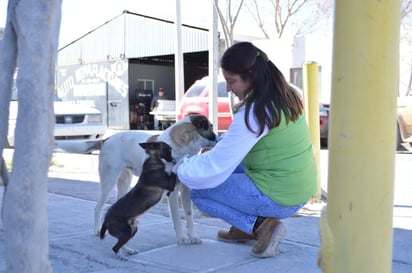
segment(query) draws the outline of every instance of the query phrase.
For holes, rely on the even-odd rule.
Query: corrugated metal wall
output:
[[[158,19],[128,12],[125,12],[120,15],[75,41],[59,50],[58,59],[58,65],[93,62],[121,58],[133,58],[158,56],[174,54],[175,40],[175,26],[173,22]],[[182,26],[182,48],[184,53],[191,52],[208,51],[208,30],[192,27]]]

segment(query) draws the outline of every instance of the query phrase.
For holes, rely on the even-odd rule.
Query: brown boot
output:
[[[217,236],[217,240],[225,242],[239,243],[252,244],[256,243],[257,239],[256,233],[251,235],[242,231],[237,228],[233,226],[228,230],[230,231],[219,230]]]
[[[287,231],[285,226],[282,222],[277,219],[273,218],[266,218],[262,223],[257,229],[256,232],[258,240],[256,244],[252,249],[252,254],[256,257],[262,258],[267,257],[271,257],[279,254],[279,242],[285,238]]]

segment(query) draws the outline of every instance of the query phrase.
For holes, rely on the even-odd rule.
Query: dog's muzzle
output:
[[[214,134],[208,138],[209,140],[213,141],[217,141],[217,136]]]

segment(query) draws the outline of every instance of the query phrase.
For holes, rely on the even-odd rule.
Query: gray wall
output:
[[[154,93],[156,94],[157,89],[161,87],[165,90],[166,95],[171,99],[175,100],[175,82],[174,67],[172,66],[153,65],[141,64],[137,64],[129,63],[129,90],[133,91],[137,89],[137,82],[139,79],[154,80]]]

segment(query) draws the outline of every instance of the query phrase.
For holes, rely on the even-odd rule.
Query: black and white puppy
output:
[[[170,126],[156,138],[151,134],[147,132],[130,130],[116,133],[104,141],[101,145],[99,156],[100,196],[95,208],[94,225],[94,233],[99,235],[101,227],[101,220],[102,210],[113,189],[117,186],[117,200],[129,191],[133,176],[139,176],[142,171],[142,167],[146,154],[140,146],[135,149],[129,148],[137,143],[157,141],[162,141],[168,144],[172,149],[172,155],[175,160],[178,161],[185,156],[191,156],[197,154],[202,147],[213,146],[217,143],[217,137],[209,120],[204,115],[190,115]],[[196,244],[201,243],[201,238],[195,233],[190,194],[190,189],[178,182],[175,189],[168,197],[170,213],[178,244]],[[179,203],[183,207],[186,223],[186,231],[184,230],[179,211]]]
[[[100,232],[100,238],[104,239],[107,229],[110,234],[119,240],[112,248],[120,260],[127,260],[126,256],[118,250],[123,249],[126,254],[131,255],[138,252],[127,247],[126,244],[137,232],[137,217],[159,202],[162,196],[165,191],[173,191],[176,185],[176,178],[175,174],[166,171],[166,166],[163,160],[170,162],[172,161],[171,147],[164,142],[149,142],[145,143],[139,143],[149,157],[143,162],[142,171],[139,177],[138,183],[125,195],[116,201],[108,210],[105,216]],[[168,166],[170,171],[171,166]]]

